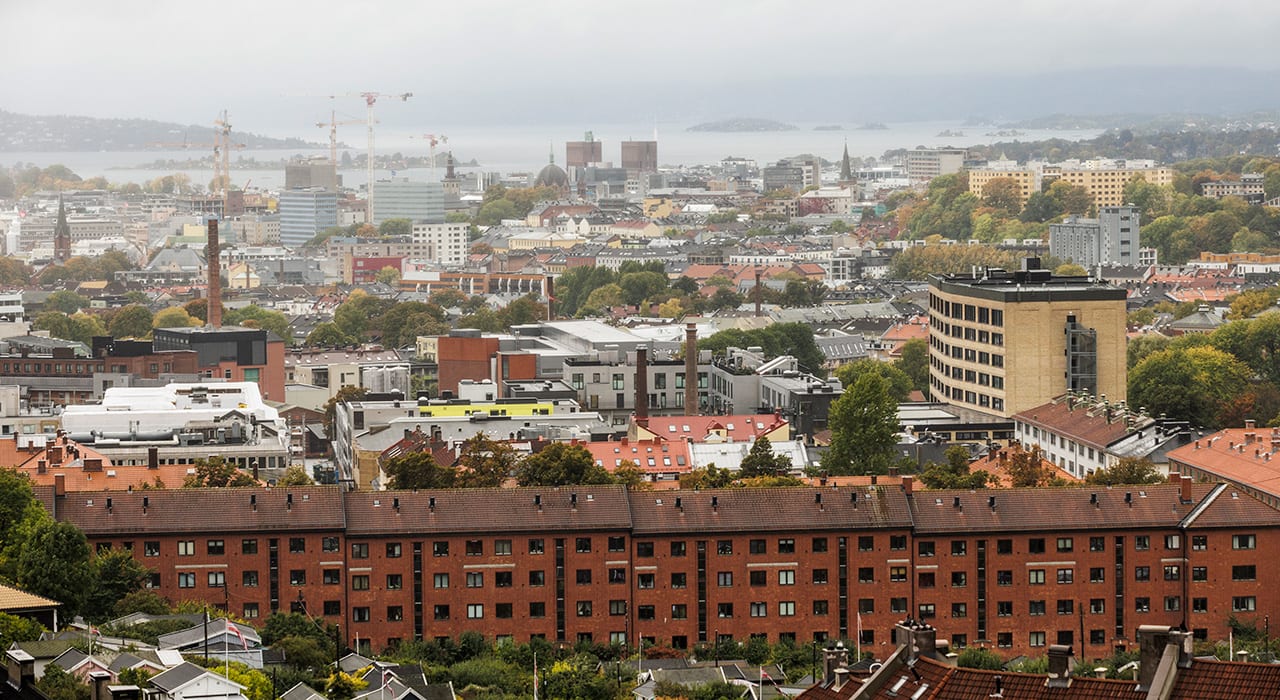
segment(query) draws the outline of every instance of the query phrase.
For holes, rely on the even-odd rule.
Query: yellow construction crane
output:
[[[212,149],[214,177],[210,188],[211,192],[220,195],[224,200],[230,185],[229,162],[229,151],[233,149],[242,149],[247,146],[242,143],[235,143],[230,139],[231,126],[228,120],[228,112],[224,109],[213,123],[216,128],[213,143],[189,142],[150,142],[148,146],[173,149]]]
[[[410,136],[410,138],[417,139],[422,139],[428,141],[430,154],[430,175],[433,182],[435,181],[436,165],[436,149],[437,145],[448,142],[448,137],[443,135],[427,134],[420,136]]]
[[[367,127],[368,149],[366,166],[367,174],[366,185],[367,189],[366,210],[366,223],[373,225],[374,219],[373,172],[374,150],[374,106],[379,99],[385,97],[393,97],[405,101],[414,95],[410,92],[398,93],[394,94],[374,92],[357,92],[331,95],[333,99],[340,97],[360,97],[365,100],[367,111]]]
[[[354,119],[340,121],[336,119],[336,111],[331,111],[331,118],[329,122],[320,122],[315,125],[320,128],[329,128],[330,158],[334,173],[334,183],[338,182],[337,175],[338,163],[337,154],[337,127],[342,126],[355,125],[365,123],[364,120]]]

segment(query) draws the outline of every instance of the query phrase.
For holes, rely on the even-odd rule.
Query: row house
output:
[[[1280,605],[1280,591],[1264,583],[1259,571],[1280,554],[1280,512],[1226,484],[1171,483],[1129,488],[1016,489],[984,491],[916,491],[908,476],[899,485],[629,492],[621,486],[344,493],[335,487],[64,493],[42,488],[37,492],[59,520],[80,526],[96,549],[125,548],[151,570],[149,585],[169,600],[203,600],[250,619],[281,610],[300,610],[340,625],[345,638],[364,650],[387,648],[411,639],[440,639],[475,630],[496,641],[641,642],[686,648],[724,638],[811,641],[854,638],[876,656],[888,655],[892,626],[907,615],[948,629],[953,647],[984,646],[1007,656],[1043,653],[1048,644],[1076,644],[1085,658],[1133,648],[1141,625],[1185,625],[1197,639],[1226,639],[1229,619],[1259,623]]]

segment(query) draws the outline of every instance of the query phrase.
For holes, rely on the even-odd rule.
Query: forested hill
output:
[[[166,150],[161,144],[179,144],[166,149],[180,148],[182,144],[214,143],[215,129],[211,126],[186,125],[142,119],[109,119],[64,115],[26,115],[0,110],[0,151],[48,152],[53,151],[95,151]],[[295,138],[281,139],[262,136],[233,130],[232,141],[250,148],[264,149],[317,148],[322,145]]]

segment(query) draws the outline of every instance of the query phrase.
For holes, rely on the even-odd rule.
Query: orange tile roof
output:
[[[1262,429],[1230,428],[1172,450],[1168,455],[1171,465],[1175,463],[1189,466],[1228,481],[1263,492],[1274,497],[1280,497],[1280,458],[1275,455],[1280,449],[1280,429]]]
[[[597,463],[612,472],[625,460],[630,460],[647,473],[666,473],[687,472],[691,470],[691,461],[689,457],[687,443],[681,440],[654,439],[650,440],[630,440],[624,439],[620,441],[600,441],[579,443],[589,451]]]
[[[62,604],[57,601],[4,585],[0,583],[0,611],[17,611],[59,606]]]
[[[638,433],[641,438],[652,436],[664,440],[678,439],[680,440],[691,439],[695,442],[704,442],[709,435],[716,434],[738,441],[754,441],[759,435],[766,435],[787,426],[788,422],[775,414],[760,414],[754,415],[700,416],[664,416],[650,417],[646,428],[638,428]]]
[[[1124,414],[1115,407],[1111,407],[1109,411],[1095,408],[1067,398],[1061,398],[1015,414],[1014,419],[1062,435],[1100,450],[1105,450],[1108,446],[1131,432],[1125,421]]]
[[[1016,444],[1006,448],[1002,448],[970,463],[970,471],[986,470],[997,478],[1000,487],[1009,488],[1013,486],[1012,478],[1007,469],[1005,460],[1009,459],[1022,452],[1022,448]],[[1042,457],[1041,462],[1043,467],[1052,471],[1054,475],[1070,482],[1079,481],[1075,476],[1061,469],[1048,460]]]

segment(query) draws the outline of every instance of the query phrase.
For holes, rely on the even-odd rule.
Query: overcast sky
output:
[[[977,77],[1121,66],[1217,66],[1280,69],[1280,2],[1261,0],[1209,3],[1199,0],[969,0],[962,2],[819,0],[690,0],[645,2],[500,0],[445,2],[222,0],[198,3],[187,0],[0,0],[0,108],[19,112],[138,117],[207,124],[221,107],[278,131],[282,116],[327,111],[330,101],[307,97],[354,91],[413,92],[412,117],[454,123],[479,105],[513,123],[546,105],[590,104],[602,81],[614,91],[626,86],[638,105],[665,89],[692,93],[704,85],[751,85],[803,76],[831,89],[852,90],[867,76],[963,75]],[[338,108],[362,117],[362,103],[350,98]],[[396,121],[395,110],[383,110],[389,123]]]

